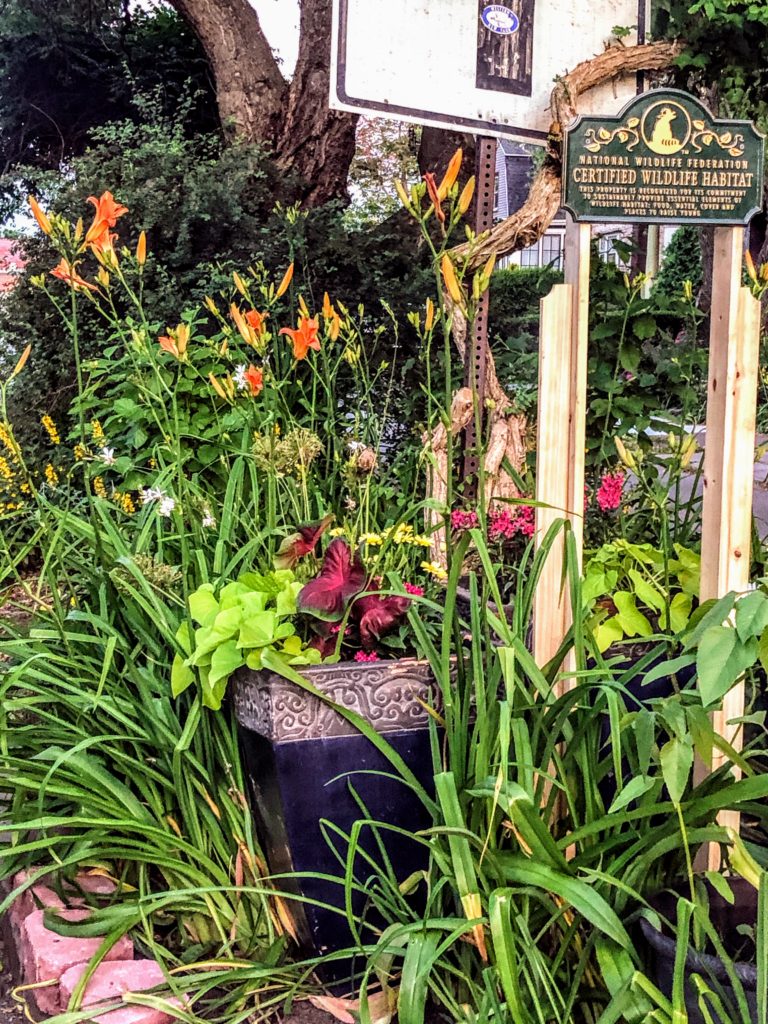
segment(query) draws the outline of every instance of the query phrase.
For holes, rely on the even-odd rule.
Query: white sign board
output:
[[[628,46],[645,40],[646,0],[504,0],[503,4],[480,0],[334,0],[331,81],[331,107],[442,127],[457,127],[477,133],[539,142],[546,138],[551,120],[549,101],[556,79],[605,49],[615,26],[632,29],[622,40]],[[590,92],[579,105],[582,113],[616,113],[639,89],[634,75]]]

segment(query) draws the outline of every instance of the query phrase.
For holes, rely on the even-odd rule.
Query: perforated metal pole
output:
[[[488,326],[489,292],[485,291],[479,303],[465,355],[465,386],[470,387],[476,400],[476,407],[479,411],[478,416],[472,420],[465,430],[465,445],[464,478],[473,478],[475,488],[479,463],[479,450],[482,438],[477,437],[477,426],[482,431],[485,393],[486,359],[488,344]],[[479,139],[476,148],[476,193],[475,230],[478,235],[490,229],[493,225],[494,197],[496,154],[496,139],[483,137]]]

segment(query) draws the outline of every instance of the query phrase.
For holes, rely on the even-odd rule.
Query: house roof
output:
[[[26,261],[24,257],[17,247],[16,239],[0,237],[0,292],[9,290],[14,287],[19,276],[25,267]]]

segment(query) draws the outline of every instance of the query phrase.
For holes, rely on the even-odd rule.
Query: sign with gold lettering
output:
[[[696,98],[677,90],[653,90],[629,102],[617,117],[579,117],[566,131],[563,161],[564,205],[578,221],[650,223],[744,224],[762,207],[763,137],[749,121],[716,120]]]

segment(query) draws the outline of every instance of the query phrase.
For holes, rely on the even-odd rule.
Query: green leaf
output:
[[[212,657],[209,678],[209,685],[212,686],[221,681],[226,681],[233,672],[244,664],[244,659],[234,640],[217,647]]]
[[[665,607],[665,598],[661,591],[636,569],[629,569],[628,574],[634,585],[635,591],[640,601],[649,607],[659,612],[663,611]]]
[[[761,636],[768,625],[768,597],[760,591],[754,591],[740,598],[736,604],[735,624],[739,639],[745,643],[750,637]]]
[[[642,314],[634,319],[632,326],[632,330],[635,336],[641,340],[646,340],[654,336],[657,330],[657,326],[655,318],[649,314]]]
[[[768,626],[760,636],[758,644],[758,655],[762,668],[768,673]]]
[[[650,636],[654,633],[648,618],[637,609],[634,595],[624,591],[618,591],[612,597],[618,611],[616,618],[627,636]]]
[[[675,633],[680,633],[686,626],[689,620],[692,607],[692,597],[690,593],[679,593],[674,595],[670,603],[669,614],[669,624],[666,620],[666,609],[662,612],[661,619],[662,628],[669,628]]]
[[[718,701],[727,693],[748,667],[755,663],[758,652],[757,640],[752,636],[744,645],[740,641],[736,629],[730,626],[712,626],[702,635],[698,648],[697,659],[698,687],[704,706],[710,706]]]
[[[712,886],[730,906],[735,904],[735,896],[726,878],[720,872],[712,871],[706,871],[705,876]]]
[[[173,661],[171,671],[171,689],[172,695],[175,699],[188,688],[195,681],[195,674],[193,670],[186,665],[185,661],[180,655],[176,654]]]
[[[553,894],[572,906],[584,919],[623,948],[632,949],[632,943],[621,921],[606,900],[586,882],[519,855],[500,856],[504,875],[511,882],[526,886],[534,886]]]
[[[202,584],[189,598],[190,613],[195,622],[202,626],[207,626],[212,623],[219,611],[219,603],[215,596],[213,584]]]
[[[649,768],[655,738],[656,720],[655,713],[643,707],[636,715],[633,724],[638,757],[638,761],[641,772],[646,773]]]
[[[693,748],[689,737],[682,738],[674,737],[663,746],[660,753],[660,758],[663,777],[673,803],[680,803],[688,782],[693,764]]]
[[[641,797],[655,786],[657,780],[643,775],[637,776],[629,781],[615,797],[607,813],[610,814],[624,808],[631,802]]]
[[[617,616],[614,616],[609,619],[599,624],[594,631],[595,641],[601,653],[605,651],[611,644],[622,640],[624,636],[623,630]]]

